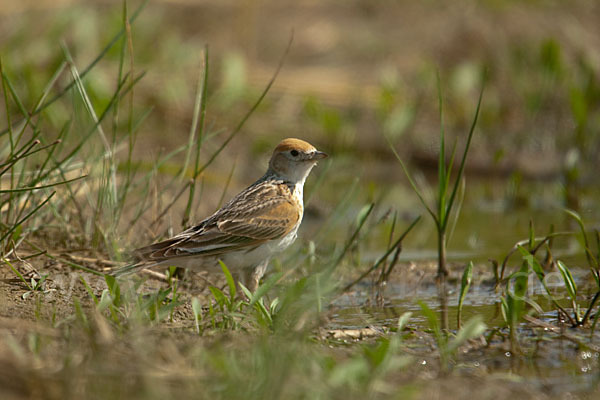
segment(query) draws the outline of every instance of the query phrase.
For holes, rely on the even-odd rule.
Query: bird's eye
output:
[[[299,155],[299,152],[296,150],[291,150],[290,154],[295,157]]]

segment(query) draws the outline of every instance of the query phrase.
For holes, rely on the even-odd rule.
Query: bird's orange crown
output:
[[[286,138],[279,143],[275,149],[273,153],[278,153],[293,150],[297,150],[301,152],[310,152],[311,150],[315,150],[314,146],[307,142],[299,139],[293,138]]]

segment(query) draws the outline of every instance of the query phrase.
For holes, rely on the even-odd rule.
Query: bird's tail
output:
[[[123,267],[118,269],[117,270],[112,272],[111,275],[118,278],[119,277],[131,274],[142,270],[148,267],[147,263],[141,262],[136,262]]]

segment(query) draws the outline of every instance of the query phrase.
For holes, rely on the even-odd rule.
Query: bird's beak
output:
[[[313,160],[320,160],[328,157],[328,154],[325,153],[320,151],[317,151],[313,153],[310,159]]]

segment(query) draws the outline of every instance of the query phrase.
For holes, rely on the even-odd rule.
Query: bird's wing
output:
[[[251,249],[267,241],[283,237],[291,231],[299,221],[302,215],[302,206],[294,201],[289,188],[283,183],[266,182],[251,186],[233,199],[220,210],[196,226],[189,229],[170,239],[136,250],[136,255],[141,259],[151,261],[159,261],[174,258],[204,255],[218,255],[231,251],[246,249]]]

